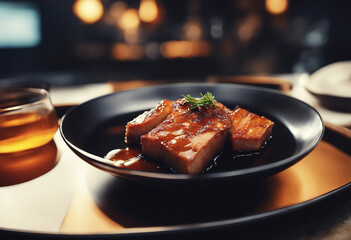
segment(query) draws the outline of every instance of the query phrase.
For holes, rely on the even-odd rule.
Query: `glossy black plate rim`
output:
[[[261,173],[275,169],[286,168],[286,166],[291,166],[309,153],[316,147],[323,137],[324,131],[324,125],[320,114],[312,107],[306,103],[297,99],[284,94],[276,90],[267,89],[263,89],[259,87],[245,86],[236,84],[216,83],[177,83],[175,84],[167,84],[156,86],[146,87],[108,94],[88,101],[72,108],[63,116],[59,128],[61,135],[66,143],[75,153],[81,157],[85,157],[85,160],[96,167],[100,168],[118,176],[125,176],[132,175],[136,177],[146,178],[155,178],[167,180],[182,180],[205,181],[209,179],[224,179],[228,178],[232,179],[244,176],[248,177],[254,174]],[[147,89],[160,88],[185,87],[194,87],[214,87],[218,86],[242,89],[248,89],[254,91],[264,92],[276,95],[283,98],[288,98],[301,104],[304,105],[316,114],[320,121],[322,129],[318,138],[312,146],[308,149],[292,156],[279,161],[259,166],[244,169],[221,172],[210,173],[194,175],[182,174],[175,174],[161,173],[147,172],[120,168],[116,166],[110,161],[83,150],[76,146],[67,139],[65,135],[65,131],[64,127],[65,119],[69,114],[77,108],[81,107],[95,101],[99,101],[109,97],[115,94],[119,94],[136,91],[143,91]]]

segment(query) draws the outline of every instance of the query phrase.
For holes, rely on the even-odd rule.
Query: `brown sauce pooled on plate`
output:
[[[149,160],[144,158],[141,153],[141,150],[137,148],[132,148],[126,147],[128,148],[120,149],[116,149],[112,150],[107,154],[105,158],[113,161],[116,166],[118,167],[135,170],[151,172],[168,173],[172,171],[168,168],[155,161]]]
[[[149,172],[166,173],[176,173],[164,164],[156,160],[145,157],[141,153],[141,149],[137,147],[133,148],[128,148],[124,141],[125,135],[125,127],[126,123],[143,112],[133,112],[126,114],[122,114],[113,118],[96,128],[88,138],[86,143],[88,148],[95,154],[110,159],[115,162],[122,159],[125,163],[130,161],[130,164],[123,163],[118,167]],[[273,130],[276,134],[271,135],[278,136],[268,140],[268,144],[258,151],[248,153],[232,151],[231,146],[226,145],[222,151],[213,159],[211,163],[202,173],[218,172],[239,170],[267,164],[278,161],[286,157],[289,157],[295,149],[295,142],[289,130],[279,121],[275,121],[276,123]],[[131,161],[134,157],[138,158],[138,161]],[[285,141],[277,140],[279,138]],[[118,149],[123,151],[118,151]]]
[[[202,173],[216,172],[221,171],[238,169],[244,166],[257,166],[266,163],[266,157],[269,151],[267,144],[266,142],[263,147],[259,151],[249,152],[232,151],[229,146],[225,148],[222,152],[218,153],[209,166],[202,171]],[[175,171],[156,159],[151,159],[146,157],[141,154],[141,148],[131,148],[127,147],[123,149],[116,149],[109,151],[105,158],[110,160],[114,162],[115,166],[122,168],[141,171],[161,173],[176,173]],[[269,139],[267,142],[271,141]]]

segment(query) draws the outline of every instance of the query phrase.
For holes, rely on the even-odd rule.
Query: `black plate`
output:
[[[79,156],[92,165],[116,176],[154,186],[184,186],[205,185],[223,183],[235,183],[269,176],[284,170],[297,162],[314,149],[321,139],[324,132],[324,126],[320,116],[313,108],[303,102],[273,90],[265,90],[261,88],[230,84],[186,83],[188,84],[173,84],[150,87],[116,93],[97,98],[84,103],[71,109],[63,118],[60,125],[60,132],[68,146]],[[194,175],[167,173],[159,173],[133,170],[116,167],[111,161],[103,158],[109,150],[120,147],[118,141],[123,141],[123,136],[118,136],[119,140],[115,137],[109,137],[105,134],[99,134],[111,126],[111,122],[117,125],[123,125],[126,116],[131,119],[142,111],[152,108],[162,99],[166,98],[172,100],[178,99],[183,94],[189,94],[195,96],[208,91],[212,92],[216,99],[231,108],[238,105],[256,113],[267,117],[274,121],[273,137],[263,161],[259,160],[249,164],[235,165],[228,169],[222,167],[217,171]]]

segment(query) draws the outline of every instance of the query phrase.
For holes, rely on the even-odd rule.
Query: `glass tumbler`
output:
[[[0,154],[7,153],[13,153],[35,148],[42,146],[51,141],[58,128],[58,119],[54,108],[50,99],[49,93],[45,89],[29,88],[0,88]]]

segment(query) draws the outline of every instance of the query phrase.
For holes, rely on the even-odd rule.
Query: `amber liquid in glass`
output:
[[[0,115],[0,153],[8,153],[21,151],[41,146],[49,142],[53,137],[58,127],[58,120],[56,114],[54,110],[47,110],[40,112],[28,112],[16,113],[2,116]]]

